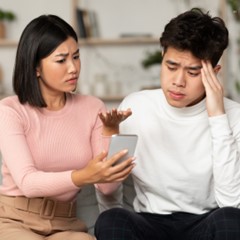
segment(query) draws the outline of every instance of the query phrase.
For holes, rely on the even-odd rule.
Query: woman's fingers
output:
[[[118,125],[123,121],[126,119],[132,114],[131,109],[127,109],[126,111],[119,111],[115,108],[110,111],[108,111],[104,113],[101,112],[100,111],[99,116],[101,120],[105,126],[114,126]]]

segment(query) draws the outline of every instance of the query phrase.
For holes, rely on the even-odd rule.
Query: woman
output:
[[[101,191],[106,193],[114,191],[122,180],[128,176],[134,166],[132,158],[116,166],[112,166],[126,151],[119,152],[105,162],[106,152],[110,136],[118,131],[118,124],[132,114],[130,110],[119,112],[115,110],[105,113],[104,104],[97,98],[73,93],[76,89],[81,66],[77,35],[69,24],[57,16],[51,15],[42,15],[29,23],[23,32],[18,46],[13,77],[13,85],[16,96],[7,97],[0,102],[0,148],[2,155],[2,184],[0,188],[0,240],[14,240],[20,237],[25,240],[56,239],[80,240],[96,238],[86,233],[86,225],[76,218],[76,196],[83,186],[93,183]]]

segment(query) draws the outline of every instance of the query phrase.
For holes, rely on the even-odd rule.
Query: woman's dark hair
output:
[[[217,64],[228,44],[228,31],[223,20],[218,17],[211,17],[208,12],[204,13],[201,9],[197,8],[190,9],[191,10],[181,14],[174,18],[166,25],[161,37],[160,38],[160,43],[163,48],[164,52],[166,52],[168,47],[172,47],[181,50],[188,50],[196,57],[203,60],[210,60],[210,61],[214,67]]]
[[[73,29],[69,24],[59,17],[54,15],[42,15],[32,20],[28,25],[27,25],[22,34],[19,42],[16,56],[15,65],[13,76],[13,88],[15,92],[19,99],[21,104],[28,103],[33,106],[38,107],[45,107],[47,106],[43,98],[40,88],[38,78],[37,80],[36,70],[39,65],[41,60],[49,55],[63,42],[69,37],[74,38],[78,43],[78,38],[76,33]]]

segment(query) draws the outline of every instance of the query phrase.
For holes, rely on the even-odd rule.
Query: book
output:
[[[83,20],[85,28],[87,38],[92,37],[92,32],[90,18],[90,11],[86,10],[82,10]]]
[[[99,38],[100,36],[98,22],[97,16],[95,11],[89,11],[89,15],[88,13],[89,19],[89,23],[91,31],[91,37]]]
[[[81,38],[98,37],[99,37],[99,32],[98,23],[97,19],[96,14],[94,11],[82,9],[80,8],[78,9],[77,10],[77,21],[79,33],[79,37]]]
[[[84,19],[84,11],[86,10],[80,9],[75,10],[77,11],[77,20],[78,30],[78,34],[80,38],[87,38],[87,33],[85,24]]]

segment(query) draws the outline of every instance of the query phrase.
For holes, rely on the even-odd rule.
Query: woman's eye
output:
[[[59,63],[64,63],[65,61],[65,59],[61,59],[56,61]]]
[[[80,55],[76,55],[75,57],[74,55],[74,59],[79,59],[80,57]]]

